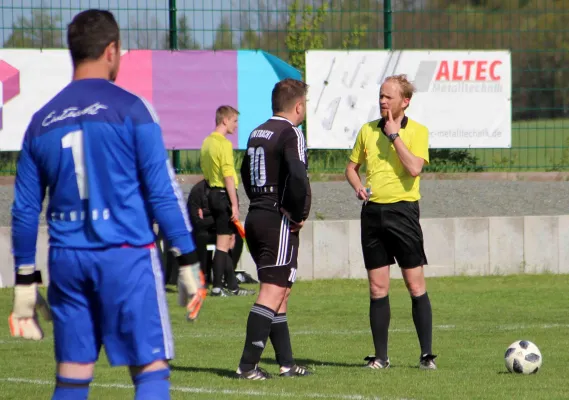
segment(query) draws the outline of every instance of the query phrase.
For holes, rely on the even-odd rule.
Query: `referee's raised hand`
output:
[[[386,135],[394,134],[399,132],[401,128],[401,119],[399,118],[396,120],[393,119],[392,113],[390,109],[388,109],[387,112],[388,118],[385,125],[384,131]]]

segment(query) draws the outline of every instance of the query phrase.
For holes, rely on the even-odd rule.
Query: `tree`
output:
[[[63,48],[61,21],[61,17],[57,15],[51,15],[47,9],[34,9],[30,18],[22,16],[17,18],[16,22],[12,23],[12,32],[10,36],[4,43],[4,47],[9,48]]]
[[[288,51],[289,64],[304,72],[305,64],[305,50],[323,48],[326,37],[320,28],[325,18],[327,11],[327,5],[325,2],[315,10],[311,5],[306,5],[302,8],[300,0],[294,0],[289,7],[289,17],[287,27],[287,36],[285,41]]]
[[[127,40],[129,47],[139,49],[164,49],[165,44],[159,33],[165,29],[161,27],[156,15],[150,18],[141,14],[137,14],[137,16],[132,16],[129,21],[129,27],[126,34]]]
[[[178,28],[177,35],[178,47],[180,50],[185,49],[195,50],[196,49],[200,49],[200,45],[193,39],[191,32],[191,28],[186,14],[183,14],[178,20]]]
[[[230,26],[229,22],[227,18],[223,18],[220,24],[217,29],[214,41],[212,48],[213,50],[217,50],[234,49],[233,33]]]
[[[201,48],[198,42],[193,38],[191,26],[190,25],[186,14],[182,14],[178,19],[177,26],[177,48],[180,50],[196,50]],[[171,48],[170,43],[170,33],[166,31],[164,38],[164,48],[168,49]]]

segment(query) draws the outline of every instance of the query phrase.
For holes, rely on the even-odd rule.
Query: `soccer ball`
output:
[[[542,356],[540,351],[534,343],[526,340],[521,340],[513,343],[509,346],[505,353],[505,365],[509,372],[521,374],[532,374],[537,373],[542,364]]]

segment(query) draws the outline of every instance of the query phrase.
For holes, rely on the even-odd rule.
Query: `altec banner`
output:
[[[274,86],[279,80],[289,77],[300,79],[300,72],[278,58],[262,51],[243,50],[217,51],[200,51],[135,50],[122,52],[121,65],[116,84],[148,100],[153,106],[159,117],[166,147],[170,149],[199,149],[204,138],[215,129],[215,110],[221,105],[231,105],[240,111],[238,131],[229,137],[236,149],[244,149],[250,132],[272,115],[271,102],[271,93]],[[23,136],[33,114],[69,83],[72,77],[71,61],[67,50],[0,49],[0,151],[18,151],[21,147]]]
[[[406,74],[416,89],[406,113],[409,117],[426,126],[430,132],[429,141],[430,148],[511,148],[511,57],[509,51],[350,51],[327,51],[315,50],[306,53],[306,79],[310,89],[307,117],[308,148],[337,149],[348,149],[353,146],[357,133],[364,123],[380,118],[379,107],[379,90],[386,77],[397,74]]]

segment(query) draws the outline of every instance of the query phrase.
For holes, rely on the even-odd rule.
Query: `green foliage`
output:
[[[430,149],[429,152],[430,164],[425,168],[425,172],[478,172],[483,171],[481,167],[477,166],[477,158],[471,154],[466,150],[442,149]]]
[[[569,77],[567,65],[569,50],[569,1],[553,0],[392,0],[392,35],[394,49],[510,49],[512,57],[512,97],[514,126],[511,149],[432,150],[433,158],[428,171],[522,170],[569,170],[569,145],[566,141],[569,131],[569,113],[569,91],[565,90]],[[262,0],[255,2],[247,0],[222,1],[215,7],[206,2],[199,6],[184,6],[184,2],[177,2],[177,40],[179,49],[199,49],[196,34],[215,49],[260,49],[275,55],[304,72],[304,51],[311,49],[383,49],[384,42],[383,0]],[[39,9],[24,5],[0,6],[0,12],[4,17],[4,47],[21,48],[64,48],[65,28],[68,7],[58,6],[56,1],[49,1]],[[155,15],[166,15],[169,2],[160,2],[156,10],[142,8],[119,11],[125,48],[170,49],[168,26]],[[346,151],[312,149],[309,153],[311,173],[343,173],[347,160]],[[181,169],[196,170],[196,160],[193,156],[182,160]],[[213,24],[208,16],[208,9],[221,10],[223,19]],[[202,15],[205,19],[191,26],[189,18]],[[86,0],[85,6],[97,5],[95,0]]]
[[[196,42],[192,36],[192,30],[190,25],[186,14],[182,14],[178,19],[177,30],[177,41],[178,49],[183,50],[187,49],[190,50],[195,50],[200,49],[200,45]]]
[[[234,43],[233,32],[230,25],[229,21],[225,18],[224,18],[217,29],[214,42],[212,49],[215,50],[219,50],[234,49]]]
[[[59,48],[63,47],[62,38],[62,33],[59,27],[61,23],[61,17],[58,15],[53,15],[46,9],[33,9],[30,18],[22,16],[18,17],[11,27],[12,32],[8,39],[4,42],[4,47],[9,48]]]
[[[320,49],[324,47],[325,35],[320,28],[325,19],[328,8],[327,3],[324,3],[315,10],[313,6],[309,5],[302,7],[300,0],[294,0],[289,7],[287,34],[285,41],[289,55],[289,63],[296,68],[302,71],[305,69],[305,58],[304,51],[311,49]]]

